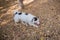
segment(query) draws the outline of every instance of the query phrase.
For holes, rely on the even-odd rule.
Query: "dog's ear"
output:
[[[37,17],[32,18],[35,20],[33,21],[37,21]]]
[[[37,21],[37,17],[33,17],[33,20],[32,18],[31,22],[36,21]]]

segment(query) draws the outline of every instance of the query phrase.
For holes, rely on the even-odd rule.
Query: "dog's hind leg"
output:
[[[15,19],[14,18],[15,25],[18,25],[19,20]]]

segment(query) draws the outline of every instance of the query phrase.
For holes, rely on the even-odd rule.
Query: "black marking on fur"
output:
[[[34,17],[34,21],[37,21],[37,17]]]
[[[21,15],[23,13],[18,13],[18,15]]]
[[[15,16],[17,13],[16,11]]]
[[[25,13],[25,15],[28,15],[28,13]]]

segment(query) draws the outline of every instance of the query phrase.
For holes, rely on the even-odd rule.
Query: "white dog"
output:
[[[19,22],[19,21],[26,25],[35,26],[33,27],[38,27],[40,25],[40,21],[39,18],[38,18],[35,16],[31,14],[26,13],[17,11],[14,11],[14,19],[15,23]]]

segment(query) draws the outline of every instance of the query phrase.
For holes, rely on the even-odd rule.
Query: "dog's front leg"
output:
[[[29,23],[29,25],[34,27],[38,27],[38,26],[32,23]]]
[[[33,24],[34,27],[39,27],[37,25]]]
[[[26,22],[22,21],[22,25],[23,23],[25,26],[29,26],[28,25]]]

